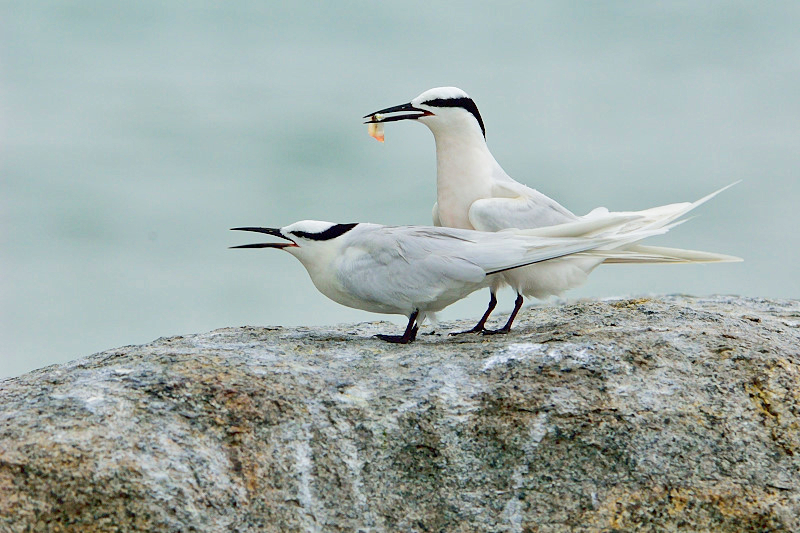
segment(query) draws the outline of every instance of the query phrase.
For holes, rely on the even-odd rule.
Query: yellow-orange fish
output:
[[[370,136],[381,142],[384,142],[384,127],[383,123],[373,123],[368,123],[368,132]],[[376,114],[369,117],[373,120],[380,120],[381,116]]]

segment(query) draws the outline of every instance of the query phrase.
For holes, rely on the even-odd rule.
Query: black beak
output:
[[[409,119],[411,120],[415,120],[421,117],[433,115],[431,112],[414,107],[411,103],[407,103],[400,105],[387,108],[365,116],[362,118],[369,119],[364,122],[365,124],[374,123],[382,123]],[[393,113],[402,113],[405,112],[413,112],[411,113],[389,116],[377,116],[380,115],[387,115]]]
[[[291,242],[287,243],[260,243],[243,245],[230,247],[231,248],[274,248],[281,249],[293,246],[298,246],[292,240],[282,234],[280,228],[243,227],[236,228],[231,228],[231,230],[240,231],[246,231],[269,234]]]

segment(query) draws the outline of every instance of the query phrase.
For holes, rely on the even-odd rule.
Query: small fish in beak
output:
[[[383,116],[377,113],[369,117],[373,122],[368,122],[368,132],[370,136],[383,143],[384,141],[384,124],[380,122],[383,118]]]

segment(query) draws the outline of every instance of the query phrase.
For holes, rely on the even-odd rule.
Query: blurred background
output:
[[[585,286],[564,296],[569,299],[671,293],[799,298],[800,222],[800,2],[677,2],[308,2],[41,1],[3,1],[0,11],[0,378],[118,346],[228,326],[317,325],[389,318],[339,306],[318,293],[295,258],[272,250],[228,250],[254,237],[227,230],[240,225],[281,226],[305,218],[428,225],[435,196],[435,155],[432,135],[423,125],[406,122],[387,125],[385,145],[370,139],[360,117],[378,109],[404,103],[428,88],[452,84],[469,92],[480,108],[493,154],[512,177],[546,193],[580,215],[600,205],[619,211],[695,199],[739,179],[744,181],[696,211],[697,218],[650,243],[715,251],[745,257],[745,263],[716,265],[600,267]],[[480,317],[489,295],[481,291],[443,312],[443,320]],[[513,293],[500,293],[503,311],[512,308]]]

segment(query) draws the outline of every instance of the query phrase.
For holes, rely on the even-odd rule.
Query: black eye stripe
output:
[[[359,223],[349,223],[345,224],[337,224],[320,233],[313,233],[302,231],[289,231],[293,234],[298,237],[307,239],[320,241],[329,240],[340,236],[354,228]]]
[[[423,102],[421,103],[433,107],[460,107],[473,114],[480,126],[484,137],[486,136],[485,127],[480,114],[476,105],[471,98],[463,97],[457,98],[437,98]]]

